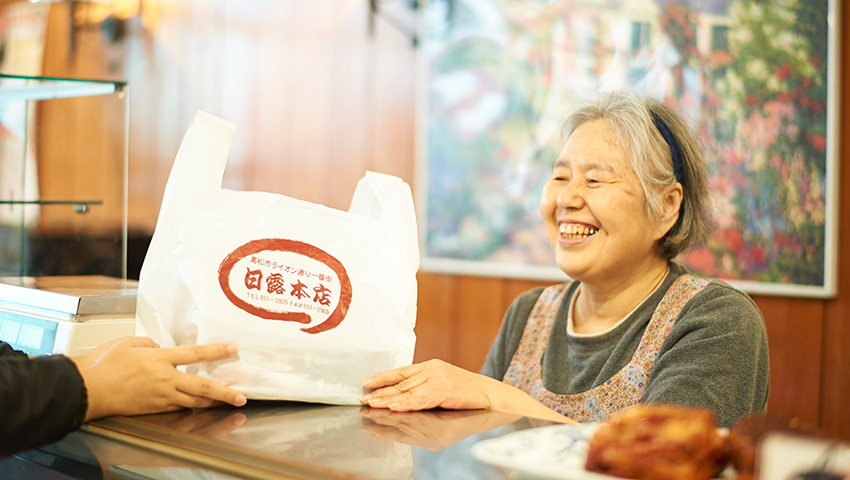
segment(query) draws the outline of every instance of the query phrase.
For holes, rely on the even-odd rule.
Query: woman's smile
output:
[[[584,240],[592,236],[598,232],[598,228],[579,223],[560,223],[559,228],[560,239],[563,241],[565,240],[571,242],[577,240]]]

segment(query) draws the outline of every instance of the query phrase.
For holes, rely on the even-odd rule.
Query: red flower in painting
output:
[[[807,88],[811,87],[812,84],[811,79],[807,78],[802,79],[802,83],[803,87]]]
[[[813,100],[804,94],[802,88],[800,90],[799,88],[800,104],[805,107],[808,108],[817,114],[820,114],[822,110],[821,102]]]
[[[818,114],[822,112],[821,102],[812,99],[806,96],[801,94],[800,99],[800,104],[812,111]]]
[[[791,71],[791,67],[788,63],[784,63],[780,68],[776,69],[775,73],[777,77],[781,80],[785,80]]]
[[[715,92],[708,92],[707,95],[707,99],[708,103],[711,108],[716,108],[720,107],[721,103],[721,98],[719,94]]]
[[[777,100],[781,102],[788,103],[792,101],[793,99],[793,93],[789,92],[778,92],[776,95]]]
[[[811,142],[813,147],[817,150],[821,151],[825,151],[826,143],[825,137],[821,135],[817,134],[811,134],[806,137]]]
[[[748,159],[744,154],[740,154],[736,151],[732,149],[727,149],[722,152],[722,158],[727,166],[734,166],[745,163]],[[727,177],[719,177],[715,180],[727,180]]]
[[[762,266],[765,264],[766,256],[764,250],[759,246],[754,246],[754,247],[746,249],[741,256],[745,263],[751,266]]]
[[[755,95],[751,94],[746,96],[744,103],[747,107],[753,108],[757,108],[760,104],[759,98]]]
[[[781,233],[777,233],[774,239],[774,245],[776,249],[790,252],[795,255],[802,255],[801,251],[799,241],[792,237],[788,235]]]
[[[742,238],[740,234],[737,230],[726,230],[723,234],[723,239],[724,243],[728,246],[735,255],[738,255],[741,251],[743,247],[743,242]]]

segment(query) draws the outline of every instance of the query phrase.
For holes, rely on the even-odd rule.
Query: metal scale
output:
[[[102,343],[118,338],[135,335],[135,308],[138,282],[102,276],[59,276],[55,277],[0,277],[0,340],[32,356],[39,355],[65,354],[71,356],[83,354]]]

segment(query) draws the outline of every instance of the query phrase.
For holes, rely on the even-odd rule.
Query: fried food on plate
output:
[[[636,406],[610,417],[596,432],[590,442],[586,465],[586,470],[627,478],[646,480],[709,480],[716,477],[727,463],[726,442],[715,427],[715,414],[709,409],[659,404],[647,404]]]

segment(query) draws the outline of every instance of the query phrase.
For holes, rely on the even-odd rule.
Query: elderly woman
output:
[[[439,407],[455,409],[488,409],[562,421],[599,421],[622,409],[638,403],[657,402],[709,407],[715,411],[720,425],[729,426],[741,416],[765,411],[769,388],[768,354],[765,327],[760,312],[748,296],[724,283],[694,277],[671,259],[707,233],[707,174],[697,142],[681,118],[661,102],[625,92],[604,93],[595,103],[575,111],[562,128],[566,141],[542,193],[540,207],[559,268],[575,281],[526,292],[513,302],[479,375],[436,360],[377,374],[363,383],[374,390],[361,399],[370,406],[402,411]]]

